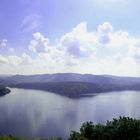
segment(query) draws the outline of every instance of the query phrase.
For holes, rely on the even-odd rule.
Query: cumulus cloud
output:
[[[60,47],[64,49],[67,54],[72,56],[76,58],[79,58],[88,57],[95,54],[95,49],[94,45],[96,44],[96,39],[97,37],[93,34],[87,31],[87,23],[84,22],[79,24],[72,30],[73,31],[62,36],[62,38],[61,38],[59,43]]]
[[[103,23],[103,24],[98,26],[98,32],[102,34],[103,33],[104,34],[108,34],[112,32],[113,31],[113,27],[112,26],[109,22],[107,22]]]
[[[50,44],[49,38],[45,36],[39,32],[33,34],[33,37],[30,42],[28,46],[28,51],[30,52],[25,52],[19,56],[14,55],[10,55],[7,57],[0,55],[0,63],[6,68],[10,65],[14,66],[8,68],[12,72],[28,74],[43,73],[69,72],[89,73],[98,74],[108,74],[119,75],[136,76],[140,76],[140,38],[131,35],[127,32],[122,30],[115,31],[112,25],[108,22],[103,23],[103,24],[98,26],[97,30],[93,31],[88,31],[86,22],[82,22],[72,29],[72,31],[65,34],[61,37],[55,45]]]
[[[110,42],[110,34],[112,33],[113,29],[112,25],[108,22],[106,22],[103,24],[98,26],[98,32],[99,42],[103,44],[106,44]]]
[[[6,64],[8,60],[6,59],[7,58],[1,55],[0,56],[0,64]]]
[[[34,52],[44,52],[49,50],[49,45],[48,47],[49,41],[49,39],[44,37],[41,33],[38,32],[33,34],[33,38],[30,42],[29,46],[29,50],[33,51]]]

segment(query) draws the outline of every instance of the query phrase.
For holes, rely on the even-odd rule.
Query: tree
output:
[[[114,119],[111,121],[107,121],[105,125],[99,124],[95,125],[94,126],[92,122],[87,122],[82,125],[79,132],[72,131],[72,134],[71,132],[69,140],[140,140],[140,120],[134,119],[127,117],[121,117],[118,119]]]

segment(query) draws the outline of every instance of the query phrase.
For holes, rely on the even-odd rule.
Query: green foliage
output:
[[[9,135],[7,136],[0,136],[0,140],[27,140],[24,138],[15,137],[10,135]]]
[[[108,122],[104,125],[99,124],[95,125],[94,126],[92,122],[87,122],[82,125],[80,129],[80,132],[71,131],[73,132],[71,132],[69,140],[140,140],[140,120],[133,119],[128,117],[121,117],[118,119],[113,119],[113,121],[106,121]]]
[[[62,138],[57,138],[53,137],[51,138],[28,138],[16,137],[9,135],[7,136],[0,136],[0,140],[62,140]]]

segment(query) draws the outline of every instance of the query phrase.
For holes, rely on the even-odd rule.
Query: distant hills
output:
[[[36,83],[42,82],[40,83],[49,82],[83,82],[100,83],[104,83],[121,84],[133,84],[140,83],[140,77],[123,77],[107,75],[98,75],[86,74],[68,73],[57,73],[55,74],[47,74],[29,75],[15,75],[9,76],[11,75],[0,76],[0,81],[11,83],[11,82],[16,83],[32,83],[32,82]]]
[[[87,74],[67,73],[59,73],[55,74],[50,74],[30,75],[28,76],[24,75],[0,76],[0,84],[3,85],[7,86],[20,88],[35,89],[48,91],[57,93],[58,94],[69,96],[78,96],[82,94],[93,93],[99,93],[113,91],[132,90],[140,91],[140,77],[122,77],[106,75],[97,75]]]

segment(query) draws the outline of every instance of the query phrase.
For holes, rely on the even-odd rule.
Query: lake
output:
[[[74,99],[48,92],[36,90],[28,90],[12,88],[11,93],[6,96],[0,97],[0,134],[10,134],[18,136],[27,136],[31,137],[38,136],[42,137],[59,136],[65,139],[69,136],[71,130],[78,130],[82,123],[86,121],[92,121],[95,123],[104,123],[108,120],[110,120],[115,117],[115,118],[121,116],[126,116],[138,118],[140,117],[140,93],[134,91],[116,92],[97,94],[94,96],[88,95],[90,96],[85,96],[81,98]]]

